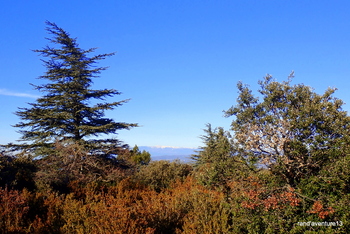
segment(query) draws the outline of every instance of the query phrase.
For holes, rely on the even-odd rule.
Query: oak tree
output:
[[[284,177],[286,181],[292,185],[301,179],[319,172],[321,168],[344,155],[349,142],[350,118],[342,108],[343,101],[332,96],[337,89],[331,88],[327,89],[324,94],[320,95],[314,92],[312,88],[303,84],[291,85],[293,74],[292,72],[287,81],[277,82],[269,74],[259,83],[261,87],[259,91],[261,99],[253,95],[248,86],[239,82],[237,86],[239,91],[237,105],[233,106],[225,112],[227,117],[234,116],[235,118],[232,122],[236,145],[246,158],[255,158],[260,163],[271,169],[274,169]]]

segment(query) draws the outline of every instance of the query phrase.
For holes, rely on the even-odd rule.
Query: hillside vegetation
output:
[[[333,96],[336,89],[327,89],[324,94],[316,94],[312,88],[302,84],[292,85],[293,72],[286,81],[278,82],[268,75],[259,82],[260,88],[256,93],[240,81],[237,85],[239,94],[235,104],[225,112],[226,118],[232,118],[231,129],[227,130],[207,124],[202,137],[204,146],[192,157],[193,163],[174,161],[152,161],[149,152],[139,150],[137,146],[132,149],[115,137],[118,130],[136,128],[137,124],[117,122],[104,116],[104,111],[113,109],[129,101],[106,102],[106,98],[121,94],[113,89],[97,90],[91,89],[92,79],[105,69],[95,67],[96,61],[112,55],[108,54],[88,56],[95,49],[81,50],[73,37],[53,23],[48,22],[48,32],[54,37],[48,41],[59,47],[48,46],[36,51],[48,59],[43,61],[47,71],[40,79],[46,80],[48,84],[33,86],[44,94],[29,108],[20,108],[16,114],[23,120],[16,125],[22,135],[21,144],[3,145],[0,157],[0,233],[177,233],[350,233],[350,117],[342,108],[343,102]],[[91,106],[90,100],[96,99],[102,102]],[[113,138],[103,139],[104,135],[114,135]]]

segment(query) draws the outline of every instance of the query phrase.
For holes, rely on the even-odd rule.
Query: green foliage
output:
[[[47,22],[49,31],[53,36],[51,42],[61,47],[48,47],[35,51],[50,59],[44,61],[47,71],[41,78],[52,82],[34,88],[47,93],[28,108],[22,108],[17,113],[23,121],[15,126],[21,128],[22,140],[30,143],[19,145],[9,145],[16,149],[23,149],[22,153],[8,155],[0,153],[0,233],[7,233],[211,233],[350,233],[350,212],[348,207],[350,202],[350,118],[342,108],[343,102],[333,97],[334,89],[329,89],[321,96],[303,84],[291,85],[292,73],[288,81],[280,83],[267,76],[263,81],[259,81],[262,100],[254,96],[248,86],[238,83],[239,94],[236,105],[226,111],[226,116],[236,116],[232,123],[233,136],[222,128],[213,129],[209,123],[202,138],[205,145],[192,157],[194,165],[175,161],[151,161],[150,152],[141,152],[136,144],[132,150],[115,139],[91,139],[104,134],[115,134],[117,130],[131,128],[137,124],[118,123],[104,117],[104,111],[112,109],[128,101],[96,104],[90,107],[89,102],[94,99],[104,100],[106,97],[121,94],[114,89],[96,90],[91,89],[92,79],[105,69],[93,67],[96,62],[114,54],[105,54],[87,57],[94,49],[82,50],[70,35],[53,23]],[[32,153],[41,156],[33,160]],[[331,222],[334,226],[327,226]]]
[[[181,181],[179,180],[161,191],[155,191],[148,186],[140,185],[136,180],[124,179],[114,185],[98,185],[93,182],[81,187],[78,181],[72,184],[72,193],[64,195],[48,191],[30,193],[25,190],[21,191],[4,189],[0,189],[0,233],[7,233],[209,233],[348,233],[350,213],[348,209],[349,196],[344,196],[333,208],[319,201],[313,202],[308,202],[298,195],[298,192],[289,186],[281,186],[281,181],[268,170],[262,170],[256,174],[239,181],[230,180],[228,194],[198,184],[193,176],[188,176]],[[326,226],[300,226],[298,222],[325,222],[342,221],[343,226],[330,227]]]
[[[252,157],[256,158],[258,162],[265,165],[281,175],[289,184],[294,185],[304,178],[318,173],[323,167],[331,162],[348,150],[350,131],[350,119],[346,112],[341,109],[343,102],[332,96],[336,89],[329,89],[322,95],[317,94],[309,87],[302,84],[290,85],[291,79],[281,83],[274,81],[271,76],[267,76],[263,81],[259,81],[261,88],[259,92],[262,97],[262,101],[253,95],[251,90],[240,82],[238,83],[239,95],[236,105],[226,111],[226,116],[236,116],[231,125],[235,135],[235,141],[243,156],[247,158]]]
[[[313,205],[310,213],[314,215],[315,218],[321,218],[327,215],[328,220],[342,221],[344,227],[341,229],[350,230],[349,220],[350,214],[346,208],[350,198],[350,155],[346,155],[331,163],[324,167],[318,174],[302,180],[298,186],[302,194],[306,196]]]
[[[238,155],[233,145],[230,141],[231,137],[229,133],[225,132],[223,128],[213,129],[209,123],[204,131],[207,134],[202,136],[203,142],[205,146],[201,148],[197,155],[193,155],[192,158],[195,162],[194,166],[196,169],[195,174],[197,178],[202,185],[225,187],[227,182],[233,178],[238,178],[244,175],[247,171],[249,167],[255,167],[243,160],[243,158]]]
[[[201,137],[205,146],[200,148],[202,150],[198,152],[198,155],[193,155],[192,158],[197,166],[208,163],[212,163],[219,160],[225,160],[230,157],[233,150],[229,140],[231,136],[228,132],[225,132],[223,128],[212,129],[211,124],[207,124],[207,129],[204,130],[206,134]]]
[[[350,193],[350,154],[343,157],[326,166],[316,175],[303,179],[299,185],[299,188],[303,190],[304,194],[312,198],[323,199],[330,198],[335,201],[345,196]]]
[[[21,108],[15,113],[20,117],[22,121],[14,126],[22,130],[18,131],[22,134],[21,140],[29,143],[18,145],[10,145],[15,148],[27,149],[41,156],[51,154],[55,141],[70,140],[83,145],[91,151],[106,152],[113,154],[110,147],[120,143],[115,139],[90,139],[94,137],[107,134],[115,134],[118,130],[131,128],[138,125],[120,122],[116,122],[112,119],[103,117],[106,110],[112,110],[117,107],[128,101],[128,100],[113,102],[104,102],[98,103],[92,106],[90,102],[94,100],[104,100],[108,97],[121,94],[117,90],[111,89],[96,90],[91,88],[92,79],[97,77],[106,67],[95,67],[96,62],[112,55],[114,53],[89,56],[89,54],[95,51],[95,48],[84,50],[79,47],[75,38],[70,37],[68,33],[53,23],[47,22],[48,27],[47,30],[53,36],[49,40],[54,46],[47,46],[40,50],[33,50],[48,59],[43,61],[47,70],[45,74],[38,78],[50,81],[46,84],[38,85],[33,85],[36,90],[43,92],[43,96],[37,99],[35,103],[29,103],[30,108]]]
[[[135,145],[131,152],[131,156],[130,157],[133,162],[137,164],[145,165],[149,164],[149,163],[151,159],[151,154],[148,152],[144,150],[141,153],[137,145]]]
[[[142,166],[138,172],[134,175],[135,180],[141,183],[149,186],[153,189],[159,192],[170,186],[174,182],[177,180],[182,180],[190,174],[192,170],[192,166],[190,165],[176,160],[171,162],[164,160],[158,161],[153,161],[148,165]]]

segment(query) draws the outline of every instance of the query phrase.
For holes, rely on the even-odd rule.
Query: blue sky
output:
[[[94,83],[94,88],[113,88],[124,93],[109,100],[113,101],[131,98],[130,102],[106,114],[117,121],[139,123],[141,127],[126,131],[120,131],[118,138],[131,145],[154,146],[197,147],[202,144],[200,137],[207,122],[228,129],[232,119],[223,118],[223,111],[234,105],[237,97],[236,83],[240,80],[251,85],[252,90],[257,88],[257,81],[269,73],[279,81],[285,80],[291,71],[295,71],[294,83],[303,83],[315,88],[316,92],[321,93],[329,87],[337,87],[336,97],[343,99],[347,103],[343,109],[350,110],[350,98],[347,91],[350,84],[350,1],[302,0],[268,0],[260,1],[244,0],[216,1],[202,0],[182,1],[178,0],[128,1],[109,0],[99,1],[86,0],[82,1],[66,0],[56,1],[34,0],[19,0],[15,1],[1,1],[0,6],[1,43],[0,58],[1,69],[0,90],[0,144],[14,141],[20,137],[12,126],[20,120],[13,113],[20,107],[26,107],[26,102],[34,102],[38,93],[28,83],[38,84],[43,81],[37,79],[45,70],[39,56],[30,50],[42,48],[48,44],[45,20],[54,22],[78,39],[79,45],[84,49],[98,47],[97,53],[117,52],[115,56],[107,58],[100,65],[109,67]]]

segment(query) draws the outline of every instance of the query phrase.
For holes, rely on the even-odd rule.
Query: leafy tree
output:
[[[114,89],[109,89],[97,90],[90,88],[93,82],[92,79],[97,77],[107,67],[95,67],[96,62],[110,56],[114,55],[114,53],[104,54],[89,56],[96,48],[85,50],[81,49],[77,43],[75,38],[70,37],[68,33],[54,23],[46,22],[48,26],[47,31],[52,35],[52,39],[47,39],[57,47],[47,46],[40,50],[33,50],[48,59],[43,61],[47,71],[39,79],[49,80],[47,84],[37,85],[33,85],[36,89],[45,94],[42,97],[38,98],[35,103],[29,103],[30,108],[21,108],[15,113],[23,120],[14,126],[22,130],[18,131],[22,134],[21,141],[30,142],[11,146],[18,149],[24,149],[34,152],[38,155],[48,155],[53,148],[55,141],[65,142],[63,144],[72,144],[78,143],[85,146],[91,150],[97,150],[99,153],[104,152],[113,153],[113,148],[121,142],[115,139],[92,139],[92,137],[98,137],[104,134],[116,134],[117,131],[123,129],[129,129],[138,125],[121,122],[116,122],[112,119],[103,117],[106,110],[111,110],[127,102],[127,100],[112,102],[103,102],[92,105],[90,104],[92,100],[100,100],[105,101],[106,97],[111,97],[115,95],[120,95],[121,93]]]
[[[248,86],[239,82],[237,86],[239,91],[238,103],[225,112],[227,117],[236,116],[232,123],[232,129],[235,135],[235,142],[246,159],[255,158],[260,163],[282,175],[289,184],[293,185],[305,177],[317,174],[321,168],[345,154],[349,141],[350,119],[346,112],[342,110],[343,102],[332,96],[336,89],[329,88],[323,95],[316,94],[310,87],[303,84],[291,85],[292,72],[287,81],[281,83],[274,81],[270,75],[266,76],[264,80],[258,82],[262,88],[258,91],[262,95],[262,100],[254,96]]]

